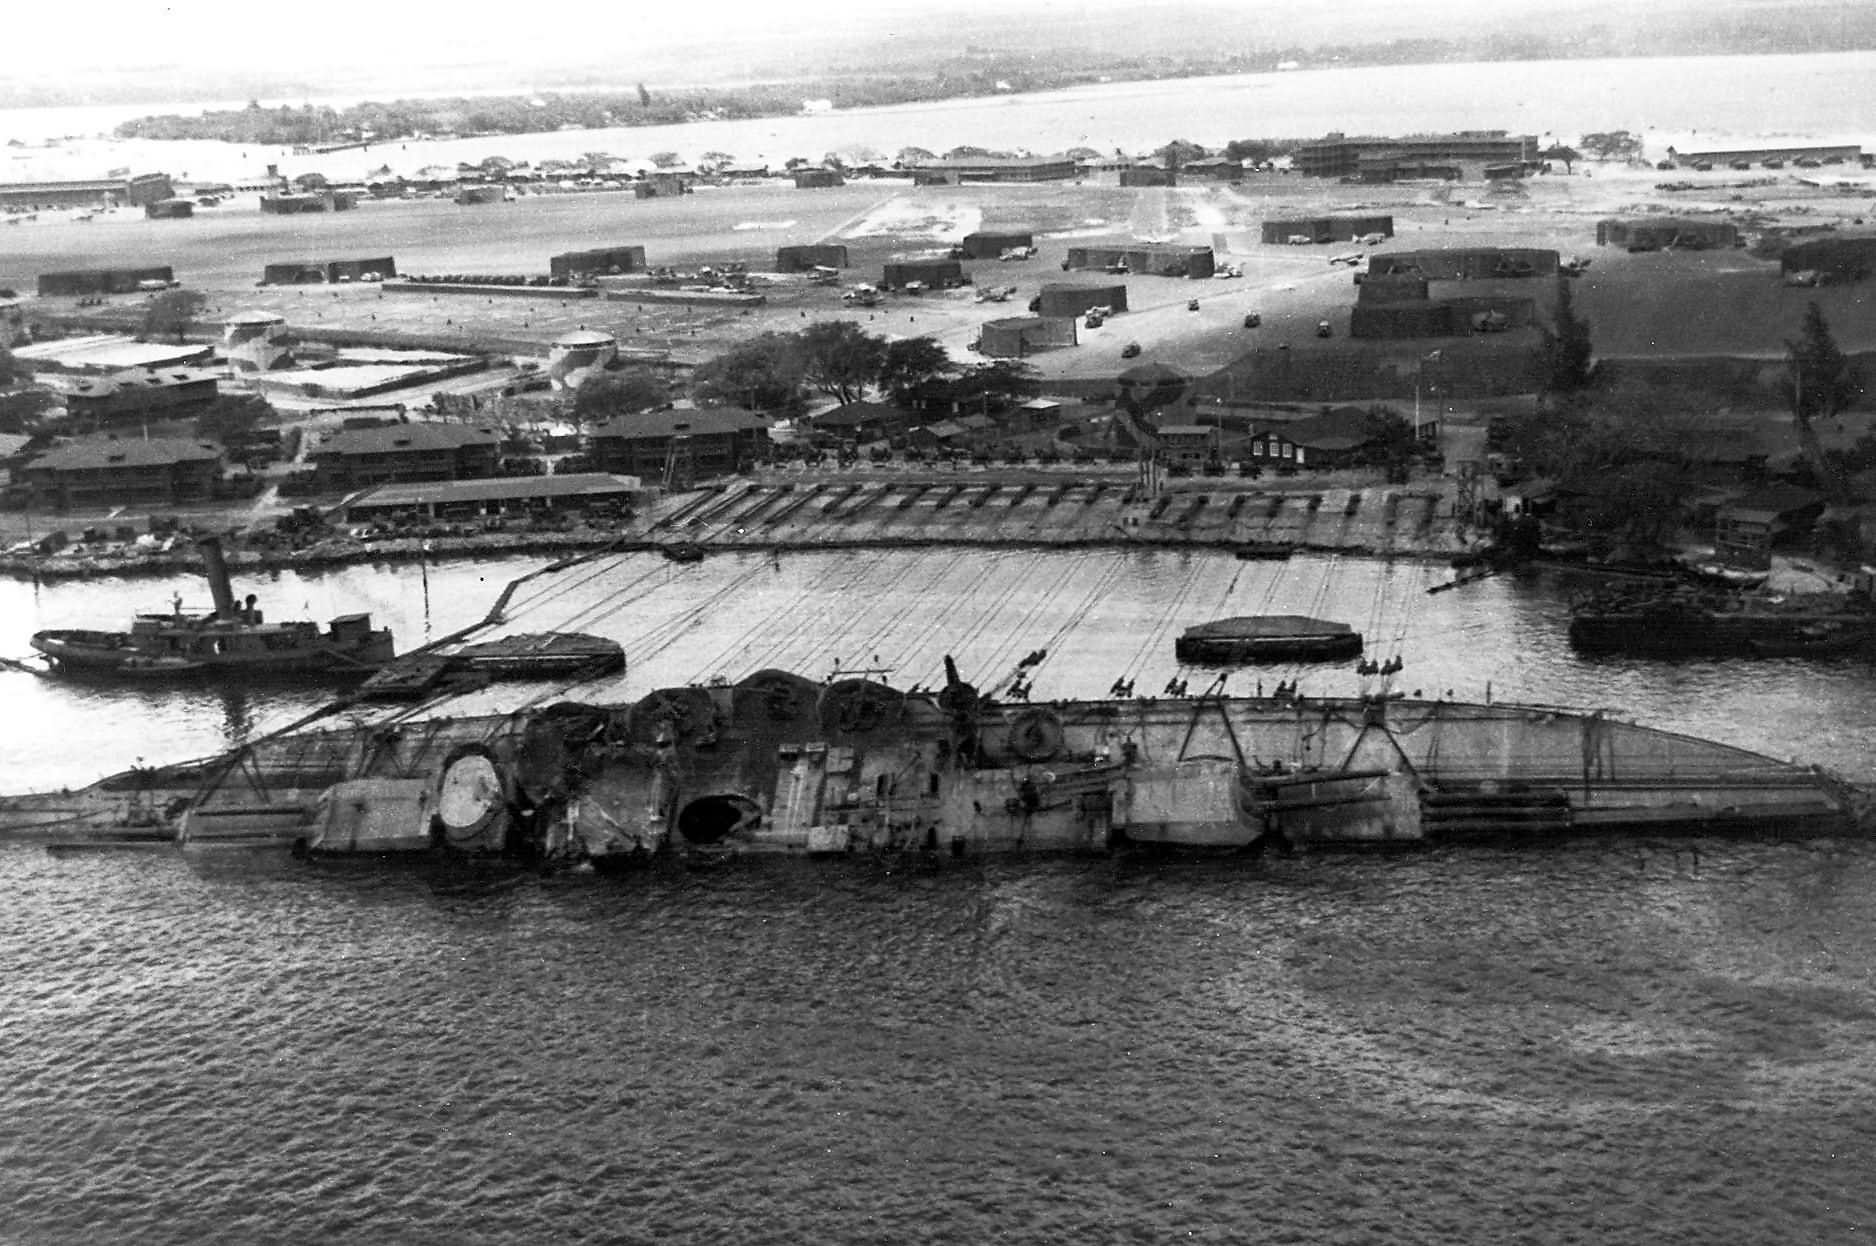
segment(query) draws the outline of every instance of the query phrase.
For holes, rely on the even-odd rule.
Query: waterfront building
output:
[[[82,439],[51,449],[29,462],[18,474],[31,489],[33,506],[61,510],[143,503],[168,505],[212,499],[221,478],[223,465],[222,450],[209,443],[180,438],[122,438],[112,436]]]
[[[589,454],[596,470],[666,482],[675,477],[684,482],[737,473],[759,460],[770,443],[770,419],[744,408],[675,408],[616,416],[595,428],[589,436]]]
[[[1536,135],[1511,135],[1501,129],[1400,137],[1348,136],[1336,131],[1320,140],[1302,145],[1293,155],[1293,169],[1307,176],[1355,179],[1365,182],[1385,182],[1414,178],[1458,178],[1468,167],[1513,164],[1535,167],[1540,162]]]
[[[497,475],[500,437],[494,429],[462,424],[426,422],[399,423],[367,428],[346,429],[332,435],[308,453],[321,489],[339,491],[392,482],[435,481],[487,478]]]

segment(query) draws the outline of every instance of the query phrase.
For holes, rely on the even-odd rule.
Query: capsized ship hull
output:
[[[662,689],[626,706],[553,705],[525,713],[286,733],[161,781],[187,794],[178,823],[185,843],[285,843],[314,852],[517,851],[544,858],[619,863],[665,854],[821,854],[920,850],[962,855],[1019,851],[1104,852],[1133,843],[1239,850],[1270,844],[1412,844],[1486,835],[1539,839],[1581,832],[1769,830],[1792,835],[1839,833],[1856,827],[1859,793],[1827,774],[1744,750],[1598,715],[1529,706],[1440,702],[1207,697],[1000,704],[980,700],[968,685],[913,695],[857,678],[826,684],[767,670],[735,684]]]

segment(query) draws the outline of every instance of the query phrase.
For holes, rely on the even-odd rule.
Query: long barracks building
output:
[[[1338,132],[1302,146],[1293,155],[1294,170],[1308,176],[1358,179],[1364,182],[1384,182],[1417,177],[1458,177],[1472,167],[1511,165],[1535,166],[1539,161],[1537,136],[1516,136],[1503,131],[1466,131],[1458,133],[1390,138],[1366,136],[1349,137]]]

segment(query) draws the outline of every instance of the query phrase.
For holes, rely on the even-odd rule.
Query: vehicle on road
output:
[[[1248,328],[1258,328],[1261,324],[1261,315],[1256,312],[1249,312],[1243,318],[1243,327]]]
[[[1143,350],[1137,342],[1130,342],[1123,349],[1121,353],[1123,358],[1133,358],[1139,356]]]
[[[1316,336],[1323,338],[1330,338],[1333,334],[1333,329],[1330,321],[1326,320],[1322,320],[1318,322],[1316,329]]]

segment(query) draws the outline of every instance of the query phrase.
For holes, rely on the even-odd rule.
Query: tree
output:
[[[326,189],[329,184],[328,179],[323,175],[317,172],[307,172],[294,177],[291,184],[295,189],[304,193],[316,192]]]
[[[1567,174],[1571,173],[1574,161],[1582,159],[1582,153],[1566,145],[1557,144],[1541,152],[1540,157],[1545,160],[1559,161],[1565,164]]]
[[[804,368],[804,379],[815,388],[838,399],[843,404],[859,400],[868,386],[879,380],[887,349],[885,340],[868,333],[850,321],[831,320],[814,323],[798,335]]]
[[[1626,130],[1585,134],[1580,140],[1583,148],[1598,159],[1627,159],[1640,155],[1642,148],[1641,140]]]
[[[792,335],[764,333],[698,366],[692,373],[692,396],[703,405],[739,405],[755,410],[796,414],[802,405],[800,392],[805,370],[800,340]]]
[[[1205,158],[1209,153],[1202,145],[1178,138],[1155,151],[1154,155],[1162,160],[1168,169],[1174,171],[1192,161]]]
[[[265,399],[252,395],[220,395],[197,415],[195,422],[196,435],[219,443],[224,446],[234,446],[245,442],[264,421],[273,415],[273,409]]]
[[[1589,382],[1593,348],[1589,323],[1578,317],[1574,310],[1571,279],[1559,276],[1554,328],[1546,342],[1546,385],[1549,392],[1572,393],[1582,390]]]
[[[575,421],[582,424],[597,424],[618,415],[634,414],[663,406],[670,400],[669,388],[661,377],[646,368],[626,368],[615,371],[596,371],[583,380],[575,392],[573,411]]]
[[[1797,340],[1788,340],[1784,386],[1805,459],[1834,504],[1848,501],[1847,485],[1824,452],[1813,421],[1834,418],[1860,396],[1863,388],[1846,356],[1837,345],[1817,302],[1809,302]]]
[[[177,342],[184,341],[186,333],[207,303],[206,295],[194,290],[172,289],[157,294],[146,304],[142,333],[146,339],[163,337],[173,333]]]
[[[650,159],[653,165],[660,169],[671,168],[682,163],[681,157],[674,151],[662,151],[651,154]]]
[[[892,341],[886,346],[877,381],[881,387],[897,395],[913,390],[931,379],[949,374],[955,365],[944,347],[929,335]]]
[[[652,97],[642,82],[636,84],[636,93],[640,107],[649,107],[652,101]]]
[[[0,346],[0,387],[12,385],[23,378],[25,374],[10,351]]]

